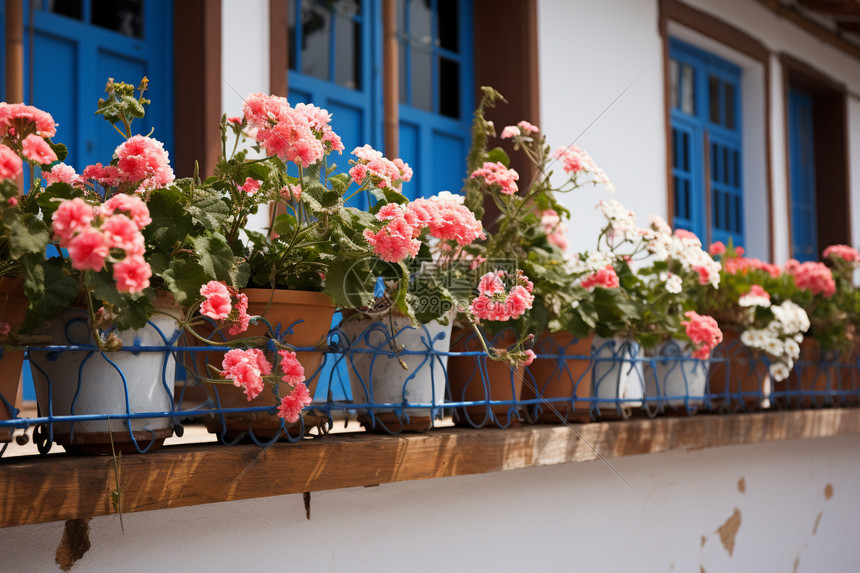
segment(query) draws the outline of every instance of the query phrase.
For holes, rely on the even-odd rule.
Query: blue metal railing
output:
[[[847,361],[832,353],[819,362],[801,358],[788,380],[774,383],[768,374],[768,361],[736,341],[719,346],[708,360],[692,359],[683,343],[672,341],[646,352],[630,341],[610,339],[578,340],[565,336],[540,338],[535,348],[537,359],[527,368],[513,369],[488,357],[471,336],[440,325],[394,327],[384,322],[346,319],[328,334],[325,348],[301,347],[295,349],[306,366],[306,381],[316,399],[292,425],[274,415],[284,385],[268,386],[259,397],[249,403],[241,390],[228,383],[202,383],[200,379],[209,377],[207,361],[219,367],[226,346],[189,345],[188,338],[150,322],[151,334],[126,337],[120,350],[106,353],[71,332],[81,324],[76,317],[61,325],[65,344],[28,347],[27,353],[36,381],[40,408],[36,417],[24,417],[12,407],[14,396],[0,396],[13,418],[0,421],[0,430],[34,428],[34,438],[43,454],[56,442],[71,452],[86,452],[92,447],[105,449],[105,440],[112,440],[111,450],[145,453],[160,446],[165,437],[182,432],[185,424],[202,422],[224,445],[248,441],[263,446],[278,440],[297,442],[315,427],[325,434],[337,421],[353,416],[369,431],[392,433],[429,430],[441,424],[471,427],[506,427],[518,423],[558,423],[703,412],[731,413],[771,408],[842,406],[860,402],[860,366],[855,355]],[[289,343],[293,326],[266,325],[281,343]],[[352,399],[333,399],[335,388],[350,388]],[[511,337],[502,332],[492,342],[501,349]],[[270,342],[265,350],[273,355],[276,347]]]

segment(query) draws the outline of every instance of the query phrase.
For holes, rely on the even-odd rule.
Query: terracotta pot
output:
[[[856,405],[860,400],[860,349],[855,347],[848,355],[842,357],[838,366],[842,383],[842,388],[844,392],[844,403],[848,405]]]
[[[521,397],[525,370],[524,366],[514,369],[504,362],[490,359],[485,355],[473,356],[450,356],[448,363],[448,378],[451,400],[455,402],[519,401]],[[467,427],[481,427],[492,424],[502,427],[508,427],[518,417],[516,404],[492,405],[486,404],[456,408],[454,419],[456,425]],[[451,352],[482,352],[483,349],[473,330],[455,328],[452,334]],[[503,331],[490,342],[497,348],[510,347],[515,341],[514,336],[507,331]]]
[[[753,350],[741,343],[739,333],[733,330],[723,329],[724,341],[713,350],[708,375],[708,396],[711,408],[724,411],[757,410],[761,408],[763,399],[768,397],[770,382],[767,370],[767,363],[764,358],[755,354]]]
[[[537,358],[528,366],[522,393],[522,400],[541,399],[547,402],[525,406],[527,416],[530,421],[544,423],[561,423],[567,421],[587,422],[591,420],[591,402],[587,400],[592,394],[591,352],[593,333],[578,339],[568,332],[551,333],[545,332],[538,341],[534,350],[539,355],[551,355],[553,358]]]
[[[245,333],[232,337],[225,330],[217,335],[216,340],[241,338],[273,335],[282,341],[296,347],[316,347],[325,345],[335,308],[328,296],[318,292],[248,288],[241,291],[249,297],[249,314],[264,317],[256,325],[251,324]],[[234,441],[243,433],[251,433],[259,440],[271,440],[278,436],[286,438],[281,431],[283,420],[273,413],[263,412],[213,414],[205,418],[207,429],[225,441]],[[206,387],[217,408],[227,408],[277,407],[280,403],[280,397],[276,396],[269,384],[259,396],[249,402],[241,388],[228,384],[217,384],[207,383]],[[297,351],[297,359],[303,366],[310,395],[314,396],[324,355],[323,350]],[[197,352],[197,370],[207,377],[212,377],[205,365],[207,361],[220,369],[224,351]],[[322,423],[321,417],[305,412],[303,416],[303,424],[298,422],[288,426],[287,430],[292,437],[302,436],[303,426],[310,427]]]
[[[805,338],[800,346],[800,356],[786,381],[773,383],[772,401],[779,407],[797,407],[804,408],[815,406],[829,405],[840,402],[839,393],[842,389],[843,383],[839,367],[838,353],[834,351],[824,352],[813,338]],[[844,382],[848,383],[850,379],[846,378]]]
[[[379,319],[355,316],[344,320],[339,327],[346,337],[348,369],[354,404],[431,404],[440,408],[444,403],[446,387],[445,373],[448,362],[447,354],[450,346],[452,325],[451,320],[444,326],[435,321],[414,327],[409,319],[396,315]],[[359,420],[368,431],[381,432],[421,431],[432,429],[434,416],[430,408],[418,408],[407,406],[369,409],[358,408]],[[435,418],[441,418],[441,410],[435,410]]]
[[[12,351],[0,347],[0,404],[0,420],[9,420],[16,416],[12,412],[17,410],[17,401],[24,355],[24,351]],[[12,332],[16,332],[25,318],[28,302],[23,292],[23,279],[0,278],[0,322],[9,323]],[[0,442],[10,442],[14,431],[12,427],[0,427]]]
[[[31,349],[29,353],[39,408],[43,416],[116,415],[171,412],[173,400],[172,392],[175,369],[174,353],[165,351],[139,352],[126,351],[102,352],[95,350],[66,350],[59,352],[40,351]],[[173,419],[168,416],[125,419],[53,422],[53,439],[69,452],[79,454],[108,454],[112,453],[111,440],[116,451],[134,453],[158,449],[165,439],[173,434]],[[153,315],[144,329],[116,331],[123,346],[174,346],[180,335],[177,307],[156,306],[162,313]],[[66,308],[35,332],[52,337],[52,345],[94,345],[86,310],[78,308]]]

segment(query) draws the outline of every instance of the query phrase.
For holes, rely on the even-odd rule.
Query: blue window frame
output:
[[[789,91],[789,133],[790,177],[792,256],[801,261],[816,260],[818,252],[815,171],[813,104],[812,95],[791,87]]]
[[[398,0],[398,36],[400,48],[400,156],[414,169],[415,177],[403,190],[411,198],[431,195],[443,190],[459,191],[465,172],[465,158],[470,140],[470,113],[473,105],[472,6],[471,0]],[[287,0],[290,50],[288,99],[292,102],[313,103],[332,111],[332,126],[344,142],[346,151],[339,161],[345,169],[349,151],[367,143],[380,150],[383,142],[382,59],[381,0]],[[363,206],[364,197],[356,196],[357,206]]]
[[[153,136],[162,141],[169,152],[173,151],[173,95],[172,0],[72,0],[65,2],[34,2],[32,55],[26,36],[29,32],[30,3],[24,2],[24,73],[25,101],[50,112],[59,125],[57,141],[69,144],[70,154],[66,162],[79,169],[96,162],[108,163],[122,139],[100,116],[94,115],[97,100],[105,96],[104,87],[108,77],[137,85],[145,74],[150,80],[150,91],[146,94],[152,101],[143,120],[134,123],[135,132],[147,134],[153,128]],[[5,22],[4,4],[0,4],[0,21]],[[5,25],[0,27],[0,41],[4,41]]]
[[[696,233],[704,242],[731,241],[736,245],[744,245],[744,231],[740,87],[741,68],[707,52],[673,39],[670,43],[669,74],[670,78],[672,170],[674,197],[674,226]]]

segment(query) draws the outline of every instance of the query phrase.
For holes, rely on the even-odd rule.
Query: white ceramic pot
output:
[[[175,361],[171,351],[132,351],[102,352],[95,350],[73,350],[59,352],[31,351],[29,355],[41,416],[47,416],[49,412],[54,416],[128,414],[155,412],[170,412],[173,404]],[[80,446],[85,450],[88,446],[110,444],[109,430],[115,443],[133,443],[130,447],[116,448],[135,452],[131,433],[142,450],[153,440],[162,440],[172,434],[172,419],[168,417],[58,422],[53,425],[54,440],[68,449]],[[143,329],[118,331],[117,335],[124,346],[163,346],[175,344],[180,334],[176,308],[160,309],[173,315],[155,313]],[[42,326],[36,333],[51,336],[54,345],[93,344],[86,311],[76,308],[68,308]]]
[[[612,401],[596,401],[598,407],[604,409],[609,408],[627,412],[630,408],[641,406],[645,388],[642,361],[641,346],[636,342],[619,337],[605,338],[595,335],[592,344],[593,379],[592,386],[592,394],[595,398]]]
[[[373,408],[374,418],[379,418],[392,430],[404,429],[399,426],[404,425],[412,429],[424,429],[430,426],[431,408],[422,408],[402,407],[405,403],[440,406],[445,402],[447,355],[439,355],[434,352],[449,352],[452,325],[450,321],[444,326],[435,321],[425,325],[413,326],[407,318],[399,316],[385,317],[379,320],[354,315],[344,320],[340,328],[346,338],[344,342],[353,400],[355,404],[394,404],[399,407]],[[359,415],[368,415],[368,408],[358,408]],[[436,410],[436,417],[441,417],[441,411]],[[390,427],[393,421],[398,427]]]
[[[653,368],[651,362],[645,362],[646,396],[659,398],[655,403],[677,408],[684,407],[693,409],[703,404],[710,360],[700,360],[691,358],[693,348],[687,341],[672,339],[654,348]]]

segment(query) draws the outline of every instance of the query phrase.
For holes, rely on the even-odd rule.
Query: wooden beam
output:
[[[697,449],[860,433],[860,409],[819,409],[730,415],[704,415],[579,424],[572,426],[539,425],[506,429],[441,429],[422,434],[383,436],[367,434],[334,434],[264,449],[254,446],[223,446],[212,444],[167,447],[151,454],[121,457],[122,511],[135,512],[307,492],[588,461],[604,458],[665,452],[680,449]],[[13,458],[0,461],[0,527],[115,514],[110,493],[116,488],[112,457],[78,457],[60,456]]]
[[[383,112],[384,120],[383,131],[385,155],[392,159],[399,157],[399,85],[400,81],[399,72],[399,45],[397,37],[397,23],[396,19],[397,11],[395,0],[383,0],[383,68],[386,72],[383,76]]]
[[[824,42],[829,44],[856,59],[860,60],[860,47],[842,38],[826,27],[806,17],[794,7],[786,5],[777,0],[756,0],[776,15],[789,21]]]
[[[6,47],[6,72],[5,76],[6,86],[5,98],[7,102],[23,102],[23,81],[24,63],[23,59],[24,47],[23,42],[24,38],[23,25],[23,7],[22,0],[6,0],[6,25],[5,29],[6,37],[5,43]]]
[[[290,48],[288,38],[288,24],[287,3],[282,0],[270,0],[269,5],[270,61],[269,71],[270,75],[270,94],[287,97],[288,93],[288,78],[287,73],[289,62],[289,52]]]

